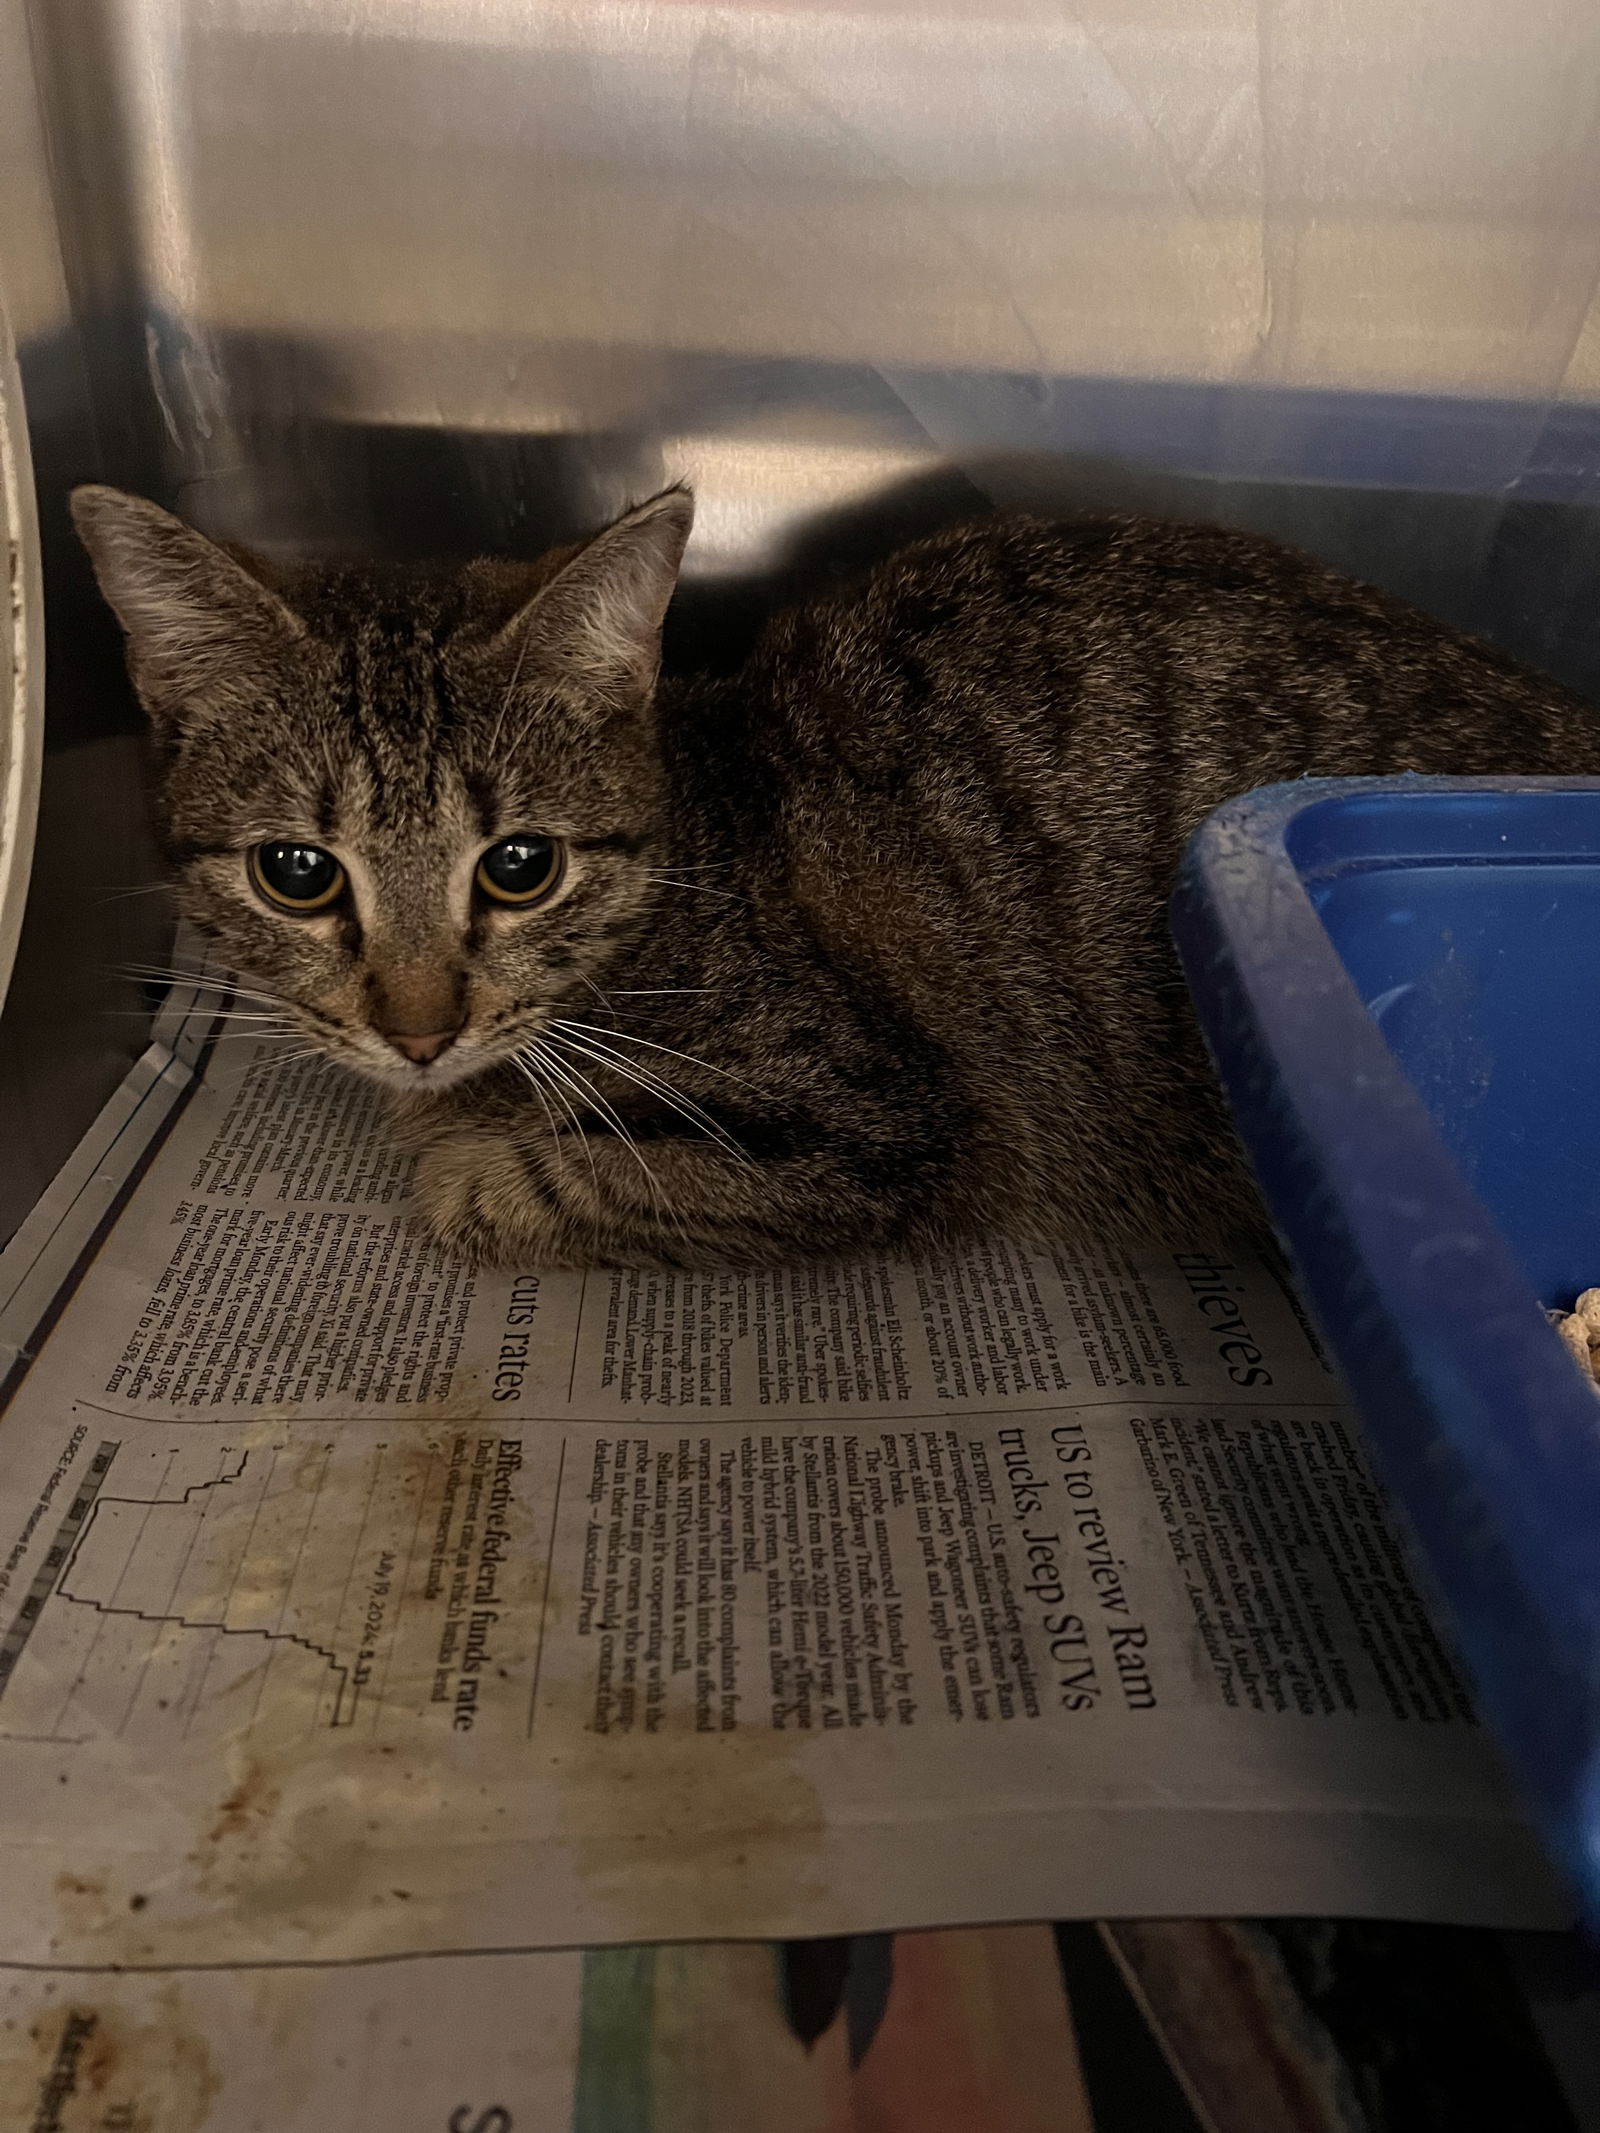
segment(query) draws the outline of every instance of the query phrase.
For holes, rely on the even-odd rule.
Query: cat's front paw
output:
[[[561,1263],[564,1226],[560,1213],[510,1134],[463,1128],[432,1141],[419,1156],[413,1190],[429,1229],[444,1249],[475,1264],[490,1266],[523,1266]]]

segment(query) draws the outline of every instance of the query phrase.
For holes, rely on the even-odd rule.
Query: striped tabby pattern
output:
[[[925,1250],[986,1228],[1102,1239],[1218,1235],[1261,1219],[1199,1044],[1165,932],[1165,903],[1184,838],[1217,803],[1253,785],[1312,774],[1600,772],[1600,723],[1565,691],[1384,595],[1261,539],[1215,528],[1129,521],[984,523],[910,548],[855,586],[774,618],[736,675],[660,679],[660,632],[692,516],[681,490],[652,500],[582,546],[542,561],[439,571],[279,570],[211,544],[146,502],[95,488],[75,508],[156,734],[158,815],[181,904],[249,980],[252,1011],[392,1089],[397,1128],[419,1151],[420,1202],[441,1239],[474,1259],[523,1265],[747,1264],[861,1249]],[[269,911],[247,877],[248,847],[269,837],[308,839],[337,856],[351,884],[340,906],[311,918]],[[558,838],[567,858],[558,893],[526,913],[487,909],[470,890],[475,855],[514,832]],[[452,1031],[443,1055],[419,1064],[394,1050],[393,1030]]]

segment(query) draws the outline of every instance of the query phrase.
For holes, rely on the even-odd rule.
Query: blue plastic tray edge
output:
[[[1208,1044],[1279,1232],[1363,1417],[1376,1468],[1400,1509],[1490,1722],[1592,1922],[1600,1926],[1600,1406],[1578,1378],[1487,1210],[1467,1185],[1361,1001],[1313,907],[1286,843],[1297,816],[1334,798],[1388,794],[1600,790],[1600,780],[1313,780],[1262,789],[1218,810],[1190,841],[1172,904],[1172,927]]]

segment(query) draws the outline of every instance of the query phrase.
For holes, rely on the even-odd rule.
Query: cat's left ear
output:
[[[650,696],[659,670],[662,628],[693,522],[693,498],[685,488],[673,488],[638,506],[590,541],[496,634],[494,645],[515,660],[524,679],[552,681],[569,693],[637,703]]]

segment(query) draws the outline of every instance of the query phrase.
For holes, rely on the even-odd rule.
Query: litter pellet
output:
[[[1592,1287],[1579,1295],[1572,1313],[1552,1311],[1547,1315],[1586,1378],[1600,1390],[1600,1287]]]

